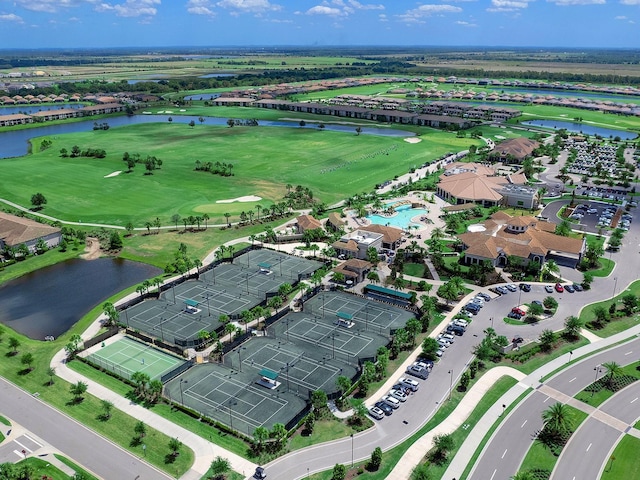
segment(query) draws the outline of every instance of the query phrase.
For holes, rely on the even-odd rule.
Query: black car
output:
[[[450,325],[446,328],[447,333],[452,333],[458,336],[462,336],[465,332],[465,330],[463,327],[456,325]]]
[[[572,286],[576,292],[582,292],[583,290],[583,286],[581,284],[575,283],[577,284],[573,284]]]
[[[393,408],[389,405],[383,401],[375,402],[375,406],[379,408],[381,410],[388,416],[392,414],[393,412]]]
[[[565,285],[564,287],[565,291],[569,292],[570,293],[574,293],[575,291],[575,287],[574,289],[573,285]]]
[[[253,477],[257,479],[263,479],[267,478],[267,475],[264,468],[259,466],[256,469]]]
[[[519,320],[523,317],[522,316],[520,313],[511,311],[507,316],[508,317],[514,319]]]
[[[520,289],[525,292],[530,292],[531,290],[531,286],[530,284],[522,283],[524,284],[520,284]]]

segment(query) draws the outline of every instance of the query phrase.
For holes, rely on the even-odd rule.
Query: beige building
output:
[[[465,263],[469,265],[474,264],[479,264],[486,260],[490,261],[493,266],[500,267],[507,265],[508,257],[517,257],[525,261],[533,261],[542,264],[549,260],[554,260],[558,264],[574,267],[579,263],[586,248],[586,240],[560,236],[555,234],[555,224],[540,220],[531,216],[517,216],[513,217],[503,212],[497,212],[481,225],[477,226],[477,231],[470,231],[458,236],[464,247]]]
[[[31,252],[35,251],[37,242],[41,239],[46,243],[49,248],[57,246],[63,237],[60,229],[22,217],[11,215],[6,213],[0,212],[0,251],[4,250],[6,246],[13,247],[18,247],[23,244],[27,246]]]

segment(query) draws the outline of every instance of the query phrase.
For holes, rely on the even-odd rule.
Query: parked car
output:
[[[554,289],[555,287],[556,292],[561,293],[564,291],[564,287],[559,283],[556,283]]]
[[[547,285],[544,287],[546,292],[549,293],[553,293],[554,289],[553,290],[553,286],[549,285]]]
[[[446,331],[440,334],[440,336],[444,339],[449,340],[451,344],[452,343],[454,342],[455,338],[452,334],[448,333]]]
[[[420,367],[425,368],[430,371],[431,371],[434,365],[434,362],[430,360],[425,359],[421,359],[417,361],[413,364]]]
[[[505,287],[503,286],[499,286],[495,288],[497,292],[501,294],[502,295],[506,294],[510,291]]]
[[[383,411],[385,415],[390,416],[393,412],[393,408],[389,405],[382,401],[380,401],[375,403],[375,407],[376,407]]]
[[[578,292],[582,292],[584,289],[582,285],[578,283],[574,283],[573,286],[574,290]]]
[[[470,312],[477,315],[480,311],[481,308],[480,305],[473,303],[469,303],[463,308],[469,312]]]
[[[567,292],[572,293],[576,292],[575,291],[575,289],[572,284],[567,284],[569,285],[564,286],[564,288]]]
[[[538,306],[543,306],[543,302],[538,300],[534,300],[533,299],[532,304],[540,305]]]
[[[519,313],[515,312],[508,312],[510,313],[506,316],[509,318],[516,319],[516,320],[520,320],[522,317],[523,316]]]
[[[384,418],[385,416],[384,412],[379,408],[374,406],[369,409],[369,415],[375,419],[380,420]]]
[[[397,399],[399,401],[405,403],[408,397],[402,390],[396,389],[392,389],[389,393],[388,395],[393,398]]]
[[[485,302],[489,302],[491,301],[491,297],[487,294],[483,292],[481,292],[477,294],[476,297],[478,297],[482,298]]]
[[[381,400],[387,404],[392,408],[394,409],[398,409],[401,405],[400,401],[396,398],[389,395],[385,395],[387,396],[383,396]]]
[[[516,292],[518,289],[517,285],[513,284],[509,284],[505,286],[509,291],[514,292]]]
[[[458,336],[462,336],[465,332],[464,328],[458,325],[452,324],[447,327],[447,331],[453,334]]]
[[[257,466],[254,474],[253,477],[261,480],[267,478],[267,476],[264,468],[260,466]]]
[[[448,342],[438,338],[439,339],[436,339],[437,342],[440,347],[445,349],[452,345]]]
[[[522,283],[521,285],[520,283],[520,289],[525,292],[530,292],[531,290],[531,285],[526,283]]]
[[[522,309],[518,307],[513,307],[511,311],[512,313],[516,313],[522,316],[526,315],[526,312]]]
[[[468,326],[469,322],[463,319],[456,319],[452,322],[458,325],[462,326],[466,328]]]
[[[517,345],[524,342],[523,338],[520,336],[516,336],[512,339],[512,343]]]
[[[439,348],[435,353],[436,356],[438,357],[442,357],[445,351],[445,349],[443,348]]]
[[[483,305],[484,307],[484,299],[481,298],[477,296],[470,300],[470,303],[474,303],[482,307]]]
[[[410,365],[406,370],[406,373],[421,379],[425,379],[428,377],[429,373],[428,369],[412,364],[414,365]]]
[[[419,382],[410,378],[404,377],[399,378],[399,383],[407,387],[412,391],[414,392],[418,390],[420,386]]]

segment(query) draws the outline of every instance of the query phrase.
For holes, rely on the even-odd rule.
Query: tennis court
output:
[[[400,308],[372,300],[340,292],[323,291],[305,302],[304,311],[309,315],[326,319],[335,319],[339,314],[348,316],[355,323],[357,327],[366,331],[372,330],[382,334],[389,334],[391,330],[404,327],[409,319],[415,317],[412,313]]]
[[[243,295],[252,295],[264,301],[267,293],[276,293],[281,284],[286,282],[280,277],[262,269],[256,265],[252,268],[243,267],[237,263],[231,264],[227,263],[223,263],[208,271],[200,276],[209,289],[226,290],[240,293]]]
[[[124,378],[130,379],[133,373],[140,372],[147,374],[152,380],[159,379],[166,373],[182,365],[185,361],[127,337],[122,337],[105,346],[97,345],[91,349],[91,353],[86,358],[92,362]]]
[[[178,378],[173,380],[166,385],[165,392],[170,398],[223,423],[234,429],[251,436],[257,427],[264,426],[269,429],[276,423],[286,424],[305,408],[305,400],[287,392],[281,386],[277,391],[264,388],[255,383],[260,378],[257,372],[251,369],[240,372],[218,364],[204,364],[193,367]]]
[[[185,302],[173,304],[171,299],[167,302],[163,300],[150,299],[125,310],[125,320],[128,326],[151,336],[170,343],[178,344],[183,341],[197,339],[200,331],[213,331],[220,327],[219,315],[208,315],[206,306],[198,306],[193,313],[187,313]]]
[[[267,249],[256,249],[247,252],[235,259],[234,263],[248,269],[260,269],[272,272],[272,274],[281,277],[280,283],[286,282],[291,283],[301,278],[306,278],[324,265],[320,262]]]

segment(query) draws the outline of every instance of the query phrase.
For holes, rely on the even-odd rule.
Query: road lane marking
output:
[[[589,451],[592,445],[592,443],[590,443],[587,448],[586,451],[587,452]]]
[[[544,401],[543,403],[546,403],[549,399],[550,401],[550,398],[552,397],[548,396],[547,397]]]
[[[27,434],[23,434],[23,436],[27,438],[34,443],[40,447],[41,447],[45,446],[41,444],[34,439],[28,435]]]
[[[525,420],[521,426],[522,429],[524,427],[528,420]]]
[[[497,469],[495,469],[491,477],[490,476],[490,480],[493,480],[495,475],[497,471]]]
[[[627,356],[633,353],[633,351],[630,351],[626,353],[623,355]]]
[[[504,459],[505,456],[508,450],[509,449],[505,449],[505,450],[501,458]]]
[[[635,398],[630,402],[631,404],[638,400],[638,397]]]
[[[573,377],[569,382],[570,383],[576,380],[577,377]]]
[[[22,444],[17,440],[12,440],[19,445],[25,450],[26,450],[31,453],[33,453],[33,451],[24,445]]]

